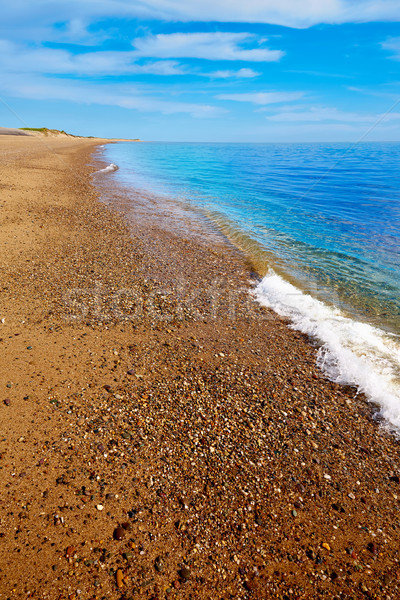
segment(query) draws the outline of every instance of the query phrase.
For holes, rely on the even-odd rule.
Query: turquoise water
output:
[[[335,342],[324,337],[319,319],[323,318],[325,327],[328,313],[322,318],[323,310],[330,311],[333,329],[339,329],[338,320],[345,319],[340,340],[356,356],[375,360],[386,383],[393,387],[387,393],[398,399],[400,378],[400,348],[398,341],[400,326],[400,143],[362,143],[350,148],[343,144],[248,144],[120,143],[104,148],[105,160],[120,167],[111,176],[124,185],[188,203],[211,218],[224,233],[250,256],[264,279],[256,291],[258,300],[292,319],[294,325],[321,340],[320,362],[333,378],[355,384],[376,401],[376,391],[369,392],[360,374],[353,378],[338,367],[338,349],[333,349]],[[318,328],[303,322],[312,316]],[[349,341],[349,330],[355,326],[363,330],[352,331],[353,341]],[[377,351],[383,343],[386,349]],[[306,306],[309,298],[313,306]],[[400,400],[398,417],[400,426]]]

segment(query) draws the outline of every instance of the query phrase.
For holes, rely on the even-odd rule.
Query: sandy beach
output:
[[[101,140],[81,138],[1,135],[0,140],[0,275],[1,281],[0,322],[0,599],[98,600],[163,599],[259,599],[368,598],[387,600],[400,598],[399,518],[400,498],[399,442],[374,419],[373,407],[353,389],[330,383],[315,365],[316,347],[281,318],[257,305],[249,294],[257,277],[241,253],[200,220],[189,225],[183,216],[174,223],[174,212],[140,197],[132,208],[118,189],[108,191],[109,203],[101,202],[90,175],[105,166],[92,156]]]

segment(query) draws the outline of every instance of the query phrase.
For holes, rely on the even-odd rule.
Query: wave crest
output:
[[[400,344],[393,336],[374,326],[354,320],[344,315],[339,309],[329,306],[298,289],[271,270],[257,286],[253,292],[256,298],[261,305],[271,308],[281,316],[289,318],[292,323],[292,327],[314,338],[321,344],[317,358],[317,363],[330,379],[337,383],[351,385],[357,387],[358,391],[363,392],[370,401],[380,405],[380,414],[400,432]]]
[[[112,163],[106,167],[95,172],[98,173],[105,173],[112,172],[118,170],[119,167],[116,164]]]

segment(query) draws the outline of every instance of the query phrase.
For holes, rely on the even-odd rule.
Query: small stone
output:
[[[97,510],[99,511],[103,511],[104,507],[103,505],[99,504],[97,505],[96,506]]]
[[[331,549],[329,544],[325,542],[321,544],[321,547],[327,550],[328,551],[332,550]]]
[[[254,591],[254,584],[253,582],[249,580],[245,580],[243,583],[243,587],[248,591],[250,592]]]
[[[190,569],[186,566],[185,566],[181,568],[179,572],[179,575],[182,581],[186,581],[190,577],[191,573]]]
[[[65,552],[66,558],[71,558],[75,553],[76,552],[76,548],[72,546],[68,546]]]
[[[113,535],[114,539],[119,541],[123,539],[125,535],[125,531],[122,526],[121,528],[119,525],[114,531]]]
[[[155,561],[155,562],[154,566],[156,571],[162,573],[164,569],[163,564],[161,558],[162,557],[157,557]]]
[[[292,513],[293,517],[297,517],[297,511],[296,510],[292,510]]]
[[[127,372],[128,375],[135,375],[135,370],[133,369],[129,369]]]
[[[7,399],[3,399],[5,400],[3,401],[6,406],[10,406],[10,404],[11,402],[9,398],[5,398]]]
[[[367,546],[367,548],[372,554],[376,555],[378,552],[378,550],[376,544],[373,542],[369,542]]]
[[[29,350],[32,350],[32,346],[27,346],[28,351]]]
[[[116,573],[116,582],[117,586],[119,589],[123,587],[123,573],[121,569],[118,569]]]
[[[125,439],[131,439],[131,435],[128,431],[124,431],[122,434],[122,438]]]

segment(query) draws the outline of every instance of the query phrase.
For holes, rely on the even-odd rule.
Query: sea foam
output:
[[[317,359],[318,365],[333,382],[354,386],[370,400],[380,406],[380,414],[400,432],[400,340],[380,329],[369,324],[357,321],[343,314],[338,308],[332,307],[303,292],[271,270],[257,286],[253,292],[261,305],[271,308],[281,316],[289,318],[294,328],[310,336],[320,344]]]
[[[116,164],[112,163],[106,167],[95,172],[98,173],[105,173],[112,172],[118,170],[119,167]]]

